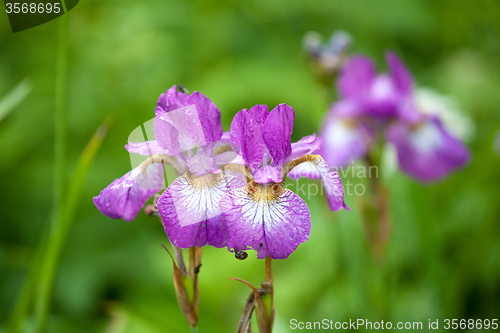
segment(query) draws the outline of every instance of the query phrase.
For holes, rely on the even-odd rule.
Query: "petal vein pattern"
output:
[[[208,244],[218,248],[226,246],[227,240],[227,227],[219,206],[219,202],[223,195],[232,189],[238,188],[247,183],[239,177],[222,173],[212,173],[203,176],[197,177],[192,174],[186,174],[176,179],[159,198],[158,207],[164,225],[165,231],[174,245],[183,248],[188,248],[194,246],[201,247]]]
[[[251,248],[257,251],[257,258],[262,259],[268,255],[275,259],[285,259],[296,249],[299,244],[308,240],[311,225],[309,209],[304,201],[290,190],[285,190],[279,195],[272,194],[269,187],[256,184],[257,189],[252,191],[245,187],[231,191],[224,196],[220,204],[227,223],[229,233],[227,246],[229,250],[241,251]]]

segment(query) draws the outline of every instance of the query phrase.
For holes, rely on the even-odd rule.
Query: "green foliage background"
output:
[[[159,221],[141,214],[130,224],[100,215],[91,198],[130,169],[129,155],[123,147],[131,130],[153,117],[157,96],[177,82],[207,95],[221,110],[223,126],[226,131],[235,112],[263,102],[271,107],[284,102],[297,112],[293,140],[317,131],[327,108],[326,100],[301,48],[302,34],[313,29],[327,36],[336,29],[348,30],[356,40],[353,50],[374,57],[383,69],[383,54],[388,48],[397,51],[413,72],[418,84],[454,97],[476,124],[476,133],[468,144],[473,154],[472,164],[438,184],[424,186],[400,173],[383,179],[391,192],[391,213],[394,224],[385,264],[377,264],[371,259],[363,232],[357,196],[345,197],[352,211],[329,212],[324,197],[305,198],[311,211],[313,225],[309,241],[301,245],[287,260],[274,262],[276,313],[275,332],[289,332],[289,319],[304,321],[364,319],[375,321],[423,321],[450,318],[498,318],[500,314],[500,172],[500,157],[493,152],[493,140],[500,127],[500,3],[495,0],[462,1],[453,0],[305,1],[291,0],[203,1],[138,1],[82,0],[69,14],[69,51],[67,117],[67,174],[62,176],[68,179],[85,144],[110,111],[117,117],[89,171],[76,217],[59,266],[51,309],[50,332],[188,332],[173,290],[171,261],[159,244],[169,244]],[[22,287],[37,246],[51,216],[57,26],[56,21],[19,33],[11,33],[6,14],[0,12],[0,97],[26,77],[33,83],[33,90],[17,109],[0,122],[0,327],[4,327]],[[251,252],[248,260],[238,261],[225,249],[205,248],[200,278],[201,300],[199,332],[233,332],[250,289],[226,277],[240,277],[258,285],[264,276],[264,263]]]

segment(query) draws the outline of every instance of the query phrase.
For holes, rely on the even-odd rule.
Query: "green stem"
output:
[[[194,328],[190,328],[190,333],[198,333],[198,327],[192,327]]]
[[[56,68],[55,103],[55,129],[54,152],[53,187],[53,205],[52,209],[53,215],[53,223],[55,223],[55,218],[61,207],[62,200],[64,195],[65,155],[66,114],[67,60],[68,36],[68,15],[64,14],[59,20],[59,29],[57,55]]]
[[[66,123],[66,105],[67,65],[68,33],[68,13],[59,18],[59,25],[56,67],[55,108],[55,124],[53,190],[53,201],[51,225],[51,229],[49,237],[48,247],[41,265],[40,277],[41,277],[39,289],[37,295],[35,312],[37,332],[42,332],[45,330],[49,303],[55,271],[57,259],[57,254],[62,246],[62,239],[64,239],[67,232],[67,228],[59,227],[58,222],[61,218],[63,208],[62,204],[64,196],[65,186],[65,145]],[[54,258],[50,260],[47,258]]]

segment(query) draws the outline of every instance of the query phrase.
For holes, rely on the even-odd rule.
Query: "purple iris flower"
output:
[[[382,137],[395,146],[400,167],[404,172],[424,182],[431,182],[441,179],[454,170],[466,164],[469,159],[469,152],[461,142],[445,130],[437,116],[426,115],[419,111],[414,100],[414,82],[411,74],[397,56],[392,52],[387,52],[386,59],[390,70],[389,74],[376,74],[374,63],[368,58],[361,56],[354,56],[342,70],[338,82],[338,86],[342,99],[333,105],[326,117],[320,134],[324,142],[319,152],[330,166],[341,166],[346,165],[357,159],[364,158],[377,143],[376,137]]]
[[[342,70],[338,82],[338,88],[341,96],[344,103],[350,103],[348,111],[350,115],[367,115],[376,118],[386,119],[397,116],[398,112],[398,106],[407,99],[412,97],[413,89],[413,81],[411,75],[396,55],[392,52],[388,52],[386,56],[386,60],[390,70],[389,73],[377,74],[374,62],[369,58],[362,56],[353,56]]]
[[[219,207],[219,198],[229,190],[243,186],[245,182],[240,174],[222,173],[219,167],[232,161],[236,156],[229,143],[229,133],[223,133],[219,111],[213,102],[198,91],[190,95],[178,91],[175,86],[159,97],[153,125],[155,140],[141,143],[129,143],[126,147],[129,152],[149,156],[147,160],[121,178],[116,180],[94,198],[94,203],[103,214],[113,218],[123,218],[129,221],[134,218],[149,198],[164,187],[163,164],[170,164],[179,176],[168,187],[159,198],[157,205],[167,234],[174,245],[184,248],[195,246],[200,247],[208,244],[217,247],[225,247],[227,242],[227,228]]]
[[[257,105],[248,110],[243,110],[236,114],[232,122],[230,131],[231,142],[239,147],[239,157],[232,162],[245,165],[249,169],[248,182],[245,186],[230,191],[223,196],[220,203],[229,230],[227,248],[231,251],[242,251],[251,248],[257,251],[257,258],[269,257],[276,259],[286,259],[299,245],[308,239],[311,225],[309,209],[303,199],[283,186],[289,171],[298,166],[303,169],[294,177],[305,176],[321,178],[326,191],[330,209],[334,211],[346,208],[343,197],[343,189],[339,175],[331,171],[321,156],[310,154],[318,150],[321,141],[314,135],[306,137],[292,145],[291,138],[294,122],[294,110],[286,104],[280,104],[269,113],[267,105]]]
[[[422,120],[414,123],[409,123],[402,121],[397,122],[390,126],[387,133],[387,138],[396,148],[400,168],[406,173],[424,182],[432,182],[440,179],[446,176],[454,170],[466,164],[470,160],[469,152],[462,142],[461,142],[446,131],[441,122],[436,116],[422,116]]]
[[[357,112],[350,109],[357,106],[352,103],[347,101],[340,101],[332,106],[325,119],[321,128],[320,135],[324,142],[318,153],[324,158],[328,165],[338,167],[348,165],[352,162],[364,157],[373,143],[375,136],[371,126],[351,115],[351,112]]]

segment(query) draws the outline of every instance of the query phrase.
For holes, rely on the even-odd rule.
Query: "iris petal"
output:
[[[372,136],[365,126],[357,122],[337,116],[336,112],[334,107],[326,117],[320,134],[323,140],[323,143],[318,153],[324,158],[328,165],[338,167],[348,165],[352,162],[366,155],[370,144],[373,140]]]
[[[262,162],[264,152],[264,148],[262,143],[262,136],[259,123],[244,109],[236,114],[232,122],[230,131],[232,142],[238,146],[235,150],[239,148],[239,153],[241,157],[252,172],[255,172]]]
[[[145,156],[156,154],[168,154],[168,152],[163,148],[159,145],[157,141],[153,140],[154,141],[138,142],[129,142],[125,147],[129,153],[136,153]]]
[[[285,163],[287,158],[291,155],[292,151],[291,144],[291,136],[293,129],[295,113],[293,109],[289,106],[285,104],[280,104],[270,112],[265,121],[263,128],[263,137],[266,145],[273,160],[273,166],[282,167]]]
[[[351,59],[342,70],[338,82],[338,88],[343,98],[352,99],[364,99],[368,93],[376,76],[376,71],[375,66],[372,60],[363,56],[353,56]]]
[[[142,171],[142,164],[120,178],[115,180],[109,185],[97,196],[93,198],[94,203],[101,213],[111,218],[117,219],[122,218],[127,221],[133,220],[149,198],[155,193],[162,189],[164,185],[163,168],[161,164],[156,163],[149,166],[144,174]]]
[[[313,135],[306,136],[302,138],[297,142],[291,144],[292,151],[291,155],[287,158],[286,162],[289,162],[305,155],[312,154],[318,151],[322,143],[322,139],[316,136],[316,134],[311,134]]]
[[[296,249],[299,244],[308,240],[311,225],[309,209],[304,201],[290,190],[283,190],[281,194],[277,195],[270,193],[270,187],[259,185],[259,192],[252,192],[246,187],[231,191],[224,196],[220,203],[228,228],[228,250],[240,251],[251,248],[257,251],[257,257],[261,259],[269,256],[274,259],[285,259]]]
[[[413,89],[413,79],[411,74],[405,66],[401,60],[394,52],[391,51],[386,54],[386,60],[390,68],[391,77],[395,85],[401,94],[406,95],[411,94]]]
[[[299,167],[303,164],[306,164],[306,167],[313,176],[319,176],[322,180],[323,185],[325,189],[326,194],[330,210],[337,211],[343,208],[350,211],[350,208],[344,203],[344,192],[340,177],[337,172],[332,171],[320,155],[307,155],[289,163],[284,167],[283,174],[285,175],[295,168]],[[294,178],[300,175],[295,174]]]
[[[438,180],[446,176],[454,170],[465,165],[469,160],[470,157],[467,148],[458,140],[449,134],[443,127],[440,121],[435,117],[431,117],[417,125],[408,125],[402,122],[397,123],[390,128],[388,134],[388,140],[395,145],[397,151],[399,164],[402,170],[406,173],[424,182],[430,182]]]
[[[194,246],[201,247],[207,244],[216,247],[225,247],[227,240],[227,227],[219,206],[219,202],[222,196],[230,190],[243,186],[246,182],[233,174],[212,173],[199,177],[190,174],[179,177],[168,187],[160,197],[157,204],[164,226],[165,231],[174,245],[183,248],[188,248]]]

